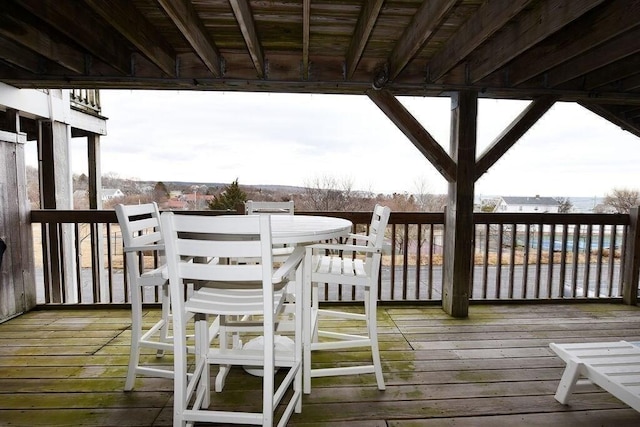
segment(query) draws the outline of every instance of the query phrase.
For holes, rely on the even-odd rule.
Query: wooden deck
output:
[[[303,414],[294,414],[290,425],[404,426],[616,426],[640,426],[640,414],[593,386],[574,396],[570,406],[559,405],[553,398],[564,364],[548,349],[549,342],[577,342],[615,340],[640,340],[640,308],[608,304],[472,305],[469,319],[451,319],[438,307],[385,306],[380,308],[382,356],[387,384],[387,391],[378,392],[372,375],[315,379],[312,394],[304,397]],[[51,310],[35,311],[0,325],[0,425],[25,426],[91,425],[96,426],[169,426],[172,418],[172,382],[166,379],[140,378],[133,392],[122,392],[128,357],[129,315],[127,310],[97,308],[90,310]],[[225,405],[246,405],[259,399],[259,380],[238,369],[230,377],[221,399]],[[344,364],[360,356],[357,352],[344,353]],[[150,319],[158,314],[151,310],[146,316]],[[160,363],[171,363],[169,356]]]

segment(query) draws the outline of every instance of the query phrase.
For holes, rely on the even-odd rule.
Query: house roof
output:
[[[551,197],[520,197],[506,196],[501,198],[506,204],[511,205],[537,205],[552,206],[556,206],[560,204],[557,200]]]
[[[39,0],[4,0],[0,22],[0,81],[22,88],[73,88],[174,89],[364,94],[383,88],[394,95],[442,96],[468,89],[490,98],[536,99],[543,97],[576,102],[639,136],[640,131],[640,0],[517,0],[505,1],[473,0],[284,0],[270,1],[248,0],[85,0],[79,1]]]

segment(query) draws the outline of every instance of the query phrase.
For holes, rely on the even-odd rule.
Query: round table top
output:
[[[351,221],[341,218],[322,216],[298,215],[271,215],[272,235],[274,244],[292,244],[316,242],[346,236],[351,230],[353,225]]]

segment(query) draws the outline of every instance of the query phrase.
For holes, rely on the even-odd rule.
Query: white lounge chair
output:
[[[582,343],[560,344],[551,343],[550,348],[567,363],[555,396],[556,400],[566,405],[576,386],[586,383],[596,384],[636,410],[640,412],[640,346],[624,341],[612,342]]]

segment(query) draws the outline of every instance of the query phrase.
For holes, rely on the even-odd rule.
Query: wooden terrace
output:
[[[549,342],[581,342],[611,340],[640,340],[640,308],[619,304],[574,304],[471,305],[468,319],[454,319],[437,306],[419,305],[384,305],[379,308],[382,353],[387,389],[384,393],[377,390],[373,376],[366,375],[315,379],[312,393],[304,397],[303,412],[293,416],[290,425],[398,426],[528,426],[569,425],[622,427],[640,425],[640,414],[592,385],[574,396],[570,406],[560,405],[553,396],[565,365],[548,347]],[[117,308],[99,309],[94,306],[83,310],[63,309],[35,310],[0,325],[0,424],[16,426],[167,426],[172,424],[172,380],[159,378],[140,377],[133,392],[123,392],[129,346],[130,312]],[[224,405],[248,405],[252,396],[260,403],[260,381],[236,368],[222,396]],[[345,364],[360,356],[357,352],[344,354]],[[150,309],[145,317],[150,321],[159,314]],[[169,355],[159,363],[172,363]]]

